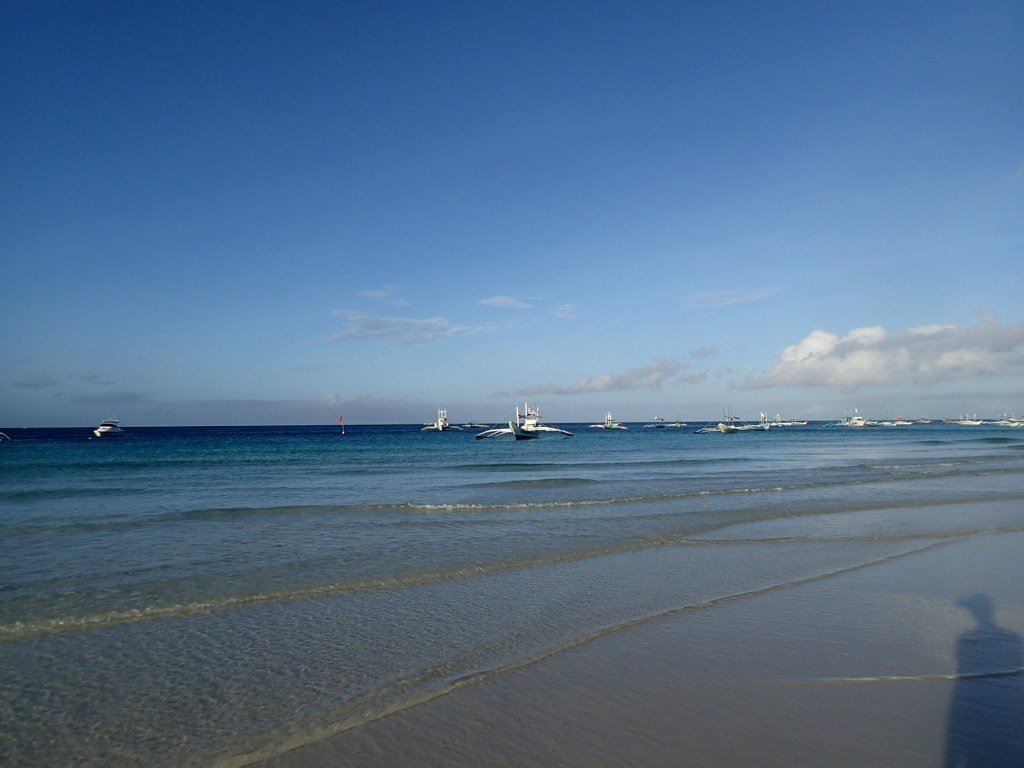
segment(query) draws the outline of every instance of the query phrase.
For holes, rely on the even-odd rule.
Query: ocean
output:
[[[241,766],[267,758],[638,623],[891,560],[978,534],[1020,533],[1023,522],[1024,429],[935,423],[892,428],[829,429],[813,424],[728,435],[694,433],[695,428],[604,430],[559,423],[576,434],[516,442],[510,438],[474,439],[474,431],[422,432],[418,425],[338,426],[132,428],[122,438],[94,439],[88,429],[6,429],[12,441],[0,445],[0,763],[6,766]],[[754,535],[771,523],[772,537]]]

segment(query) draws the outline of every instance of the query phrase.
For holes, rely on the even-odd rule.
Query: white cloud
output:
[[[412,346],[432,342],[444,337],[472,330],[469,326],[455,325],[442,317],[421,319],[393,317],[372,316],[346,310],[335,310],[332,315],[344,318],[348,324],[346,328],[330,336],[330,341],[371,341],[393,346]]]
[[[571,385],[543,385],[520,390],[515,394],[522,395],[553,394],[577,394],[597,392],[636,390],[656,390],[664,383],[680,374],[681,366],[675,361],[660,358],[647,365],[617,373],[607,373],[596,377],[584,379]],[[702,380],[707,374],[699,374],[688,376],[681,376],[680,380],[690,382]]]
[[[512,297],[511,296],[494,296],[480,300],[480,303],[492,307],[502,309],[512,309],[519,310],[532,308],[532,305],[520,299]]]
[[[359,291],[359,296],[388,302],[396,306],[408,306],[409,302],[403,298],[397,295],[402,289],[398,286],[390,285],[385,285],[378,288]]]
[[[693,312],[722,309],[762,300],[776,294],[779,289],[775,287],[771,287],[753,291],[698,292],[690,295],[683,303],[681,307],[684,311]]]
[[[746,388],[827,386],[851,392],[864,385],[905,384],[929,385],[940,382],[990,376],[1018,375],[1024,371],[1024,325],[1007,326],[988,316],[982,323],[974,325],[927,325],[912,328],[891,336],[878,326],[853,329],[843,337],[831,332],[816,330],[797,343],[783,349],[777,363],[760,376],[747,383]]]

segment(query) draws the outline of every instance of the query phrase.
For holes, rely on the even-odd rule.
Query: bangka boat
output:
[[[975,414],[972,418],[965,415],[955,422],[955,423],[959,425],[968,426],[978,426],[983,424],[983,420],[978,419]]]
[[[775,419],[771,423],[771,427],[782,427],[805,426],[808,422],[805,420],[782,420],[781,415],[777,412]]]
[[[732,417],[737,431],[767,431],[770,427],[766,412],[761,412],[759,415],[759,422],[755,423],[742,423]]]
[[[102,421],[99,426],[92,430],[95,437],[99,438],[114,437],[123,435],[126,431],[119,426],[119,421],[115,418],[110,418]]]
[[[722,434],[730,434],[737,433],[739,430],[735,422],[738,421],[735,417],[726,417],[726,420],[718,422],[714,424],[709,423],[695,432],[698,434],[711,434],[715,433]]]
[[[611,411],[608,411],[603,423],[592,424],[588,425],[589,428],[606,429],[627,430],[628,428],[619,422],[614,420]]]
[[[572,436],[571,432],[557,427],[541,424],[539,420],[541,416],[538,405],[531,408],[525,401],[522,415],[517,404],[515,408],[515,421],[509,421],[507,427],[488,429],[476,435],[475,439],[487,438],[501,435],[510,434],[517,440],[533,439],[545,433],[557,433],[566,436]]]
[[[670,423],[665,421],[665,418],[657,417],[656,416],[653,423],[643,425],[643,429],[655,428],[656,429],[685,428],[690,425],[677,419],[676,421]]]
[[[434,430],[432,431],[457,430],[462,431],[460,426],[452,425],[448,422],[446,409],[438,409],[437,414],[437,420],[433,423],[425,423],[420,431]]]

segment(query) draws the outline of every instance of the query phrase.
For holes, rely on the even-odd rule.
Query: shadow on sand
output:
[[[1021,636],[997,625],[994,608],[989,597],[983,594],[976,594],[957,602],[970,612],[976,623],[975,627],[963,633],[957,641],[957,678],[948,715],[945,768],[995,768],[1003,766],[1018,768],[1024,765],[1024,655]]]

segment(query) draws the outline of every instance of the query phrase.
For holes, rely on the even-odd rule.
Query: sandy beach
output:
[[[924,543],[906,554],[788,586],[703,605],[616,631],[533,663],[479,680],[419,705],[260,763],[267,768],[338,766],[858,766],[1024,766],[1024,708],[1021,649],[1024,632],[1024,532],[1005,530]]]

